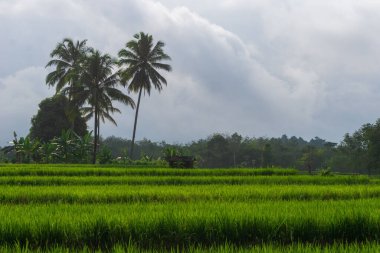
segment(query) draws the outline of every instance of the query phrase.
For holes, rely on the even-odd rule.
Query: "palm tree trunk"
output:
[[[97,124],[97,131],[98,143],[97,150],[100,150],[100,116],[98,113]]]
[[[95,105],[94,125],[94,138],[93,155],[93,161],[92,161],[94,165],[96,162],[96,157],[97,145],[97,141],[98,137],[97,134],[97,130],[98,126],[97,125],[98,121],[97,120],[98,116],[97,113],[97,109]]]
[[[69,120],[70,124],[70,128],[74,133],[74,128],[75,116],[73,116],[73,111],[74,111],[73,109],[74,105],[73,107],[73,103],[72,99],[73,101],[72,95],[73,91],[70,91],[68,99],[67,111],[67,115],[66,115]]]
[[[98,113],[98,142],[99,144],[97,145],[100,145],[100,139],[99,141],[100,137],[100,116]]]
[[[234,168],[236,168],[236,154],[234,150],[233,155]]]
[[[142,88],[141,86],[139,93],[137,105],[136,109],[134,125],[132,141],[131,145],[131,149],[130,156],[133,161],[133,157],[134,153],[133,154],[134,148],[135,136],[137,123],[139,108],[140,102],[142,91],[143,86]]]

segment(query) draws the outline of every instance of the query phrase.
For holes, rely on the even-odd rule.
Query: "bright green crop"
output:
[[[277,201],[292,200],[301,200],[303,201],[314,200],[376,199],[380,198],[380,185],[289,185],[285,186],[281,185],[226,185],[221,185],[147,185],[98,185],[50,186],[12,186],[8,185],[0,187],[0,203],[26,204],[29,203],[77,203],[81,204],[88,203],[120,203],[143,202],[187,202],[208,201],[249,202],[267,200]]]
[[[154,248],[199,245],[208,246],[213,245],[221,245],[227,242],[232,245],[245,247],[264,243],[277,243],[281,244],[302,243],[330,243],[345,242],[349,243],[370,241],[375,242],[380,239],[380,201],[362,200],[336,202],[318,201],[300,202],[296,201],[278,202],[267,201],[255,203],[234,203],[213,201],[190,203],[139,203],[127,205],[118,204],[74,205],[61,204],[47,205],[3,205],[0,209],[0,244],[11,244],[15,242],[28,243],[32,246],[55,245],[82,247],[84,245],[97,248],[111,247],[117,244],[132,242],[137,246]]]
[[[156,176],[127,175],[113,176],[39,176],[24,175],[26,176],[0,176],[0,185],[45,185],[49,186],[70,185],[211,185],[215,184],[236,185],[366,185],[368,184],[373,185],[377,184],[380,185],[379,180],[371,178],[367,176],[337,176],[331,177],[298,175],[286,176],[279,176],[275,175],[271,176],[243,175],[218,176],[196,176],[192,175],[188,176],[180,176],[174,175],[168,176],[164,175]]]
[[[135,168],[70,165],[0,165],[0,252],[93,252],[97,251],[120,252],[304,252],[380,252],[380,180],[374,177],[351,175],[317,176],[301,175],[294,169],[203,169]]]

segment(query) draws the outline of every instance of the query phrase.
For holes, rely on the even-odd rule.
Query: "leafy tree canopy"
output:
[[[44,142],[51,140],[55,137],[60,136],[62,131],[70,129],[71,123],[67,115],[67,111],[69,107],[69,103],[68,99],[64,96],[59,94],[49,98],[44,99],[39,105],[39,109],[36,115],[31,120],[32,125],[30,129],[30,137],[33,139],[39,139]],[[80,136],[84,136],[87,131],[87,127],[85,119],[81,117],[78,108],[74,115],[77,115],[74,121],[74,132]]]

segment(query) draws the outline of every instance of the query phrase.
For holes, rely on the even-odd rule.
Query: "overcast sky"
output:
[[[237,133],[252,137],[278,137],[283,134],[299,136],[308,139],[317,136],[332,141],[340,141],[345,132],[353,132],[365,123],[374,123],[380,115],[380,2],[365,0],[286,0],[282,1],[272,0],[163,0],[159,1],[143,0],[0,0],[0,146],[6,145],[15,130],[20,136],[26,135],[30,127],[30,119],[36,113],[41,100],[54,94],[54,89],[45,86],[45,77],[49,70],[45,68],[51,51],[65,36],[77,40],[87,39],[89,45],[114,56],[136,32],[143,31],[166,43],[165,50],[171,57],[172,72],[163,74],[169,82],[160,94],[156,91],[142,98],[136,139],[146,138],[157,141],[184,143],[206,137],[213,133]],[[121,105],[122,114],[115,115],[118,127],[109,124],[101,125],[101,135],[131,138],[134,114],[132,110]]]

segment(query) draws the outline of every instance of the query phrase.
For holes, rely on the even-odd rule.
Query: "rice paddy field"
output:
[[[301,175],[294,169],[193,169],[97,167],[74,165],[0,165],[0,252],[269,252],[380,252],[380,178],[352,175],[317,176]]]

